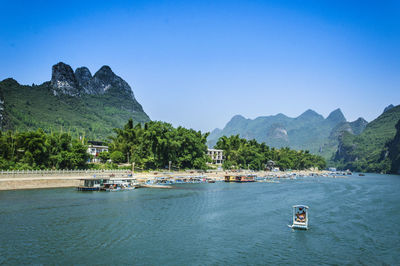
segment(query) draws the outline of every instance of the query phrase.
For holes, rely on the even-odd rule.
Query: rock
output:
[[[52,67],[52,72],[51,85],[53,89],[53,94],[56,95],[63,94],[73,96],[78,96],[82,93],[78,82],[71,67],[64,63],[60,62]]]
[[[110,90],[112,89],[123,93],[123,94],[127,94],[134,98],[131,88],[126,81],[125,81],[114,73],[109,66],[102,66],[95,74],[93,77],[93,81],[94,85],[99,92],[100,94],[105,93]]]
[[[109,66],[102,66],[92,77],[90,70],[86,67],[80,67],[76,69],[74,73],[71,67],[64,63],[61,62],[53,66],[52,71],[51,87],[52,85],[54,95],[66,94],[72,96],[80,96],[83,94],[103,94],[111,91],[121,95],[123,97],[129,97],[135,99],[131,88],[128,83],[114,73]]]
[[[83,89],[86,94],[99,94],[100,92],[95,85],[91,73],[87,67],[80,67],[75,70],[75,76],[78,82],[79,86]]]
[[[270,138],[279,139],[285,142],[288,142],[289,140],[287,131],[284,127],[283,125],[278,124],[274,124],[272,125],[271,125],[267,133],[268,137]]]

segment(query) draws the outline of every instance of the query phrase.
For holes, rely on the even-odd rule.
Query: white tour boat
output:
[[[302,229],[307,230],[308,228],[308,224],[309,216],[308,211],[309,207],[304,205],[297,205],[293,206],[293,224],[288,226],[294,229]]]

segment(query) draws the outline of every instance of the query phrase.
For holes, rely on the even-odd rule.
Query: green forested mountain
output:
[[[63,63],[57,63],[53,68],[51,81],[38,85],[29,86],[20,84],[13,79],[9,78],[0,82],[0,126],[2,130],[9,130],[26,131],[41,128],[46,132],[55,131],[71,132],[74,136],[83,135],[90,138],[103,139],[110,135],[113,129],[124,125],[128,119],[132,118],[134,122],[145,122],[150,120],[140,104],[136,100],[130,87],[123,79],[114,74],[108,66],[103,66],[93,77],[86,67],[79,68],[74,72],[71,67]]]
[[[340,168],[368,172],[389,172],[392,166],[392,161],[397,159],[398,151],[398,139],[395,138],[396,132],[396,125],[400,118],[400,105],[395,107],[385,109],[385,112],[376,119],[369,123],[360,135],[353,135],[346,132],[339,139],[339,146],[334,159]],[[390,153],[392,157],[389,156],[389,151],[392,151]]]
[[[347,122],[343,114],[340,109],[336,109],[326,118],[312,110],[308,110],[296,118],[291,118],[281,114],[270,116],[257,117],[255,120],[247,119],[239,115],[233,117],[222,130],[218,129],[214,130],[210,135],[208,139],[208,146],[214,146],[219,137],[239,134],[241,138],[250,139],[254,139],[260,142],[264,142],[269,146],[277,148],[286,147],[298,150],[308,150],[314,154],[318,154],[329,159],[336,150],[338,143],[338,136],[344,131],[348,131],[354,134],[359,134],[363,129],[367,122],[361,118],[351,123]]]
[[[391,168],[390,172],[400,174],[400,119],[396,125],[396,134],[393,140],[386,144],[389,152],[389,158],[391,161]]]

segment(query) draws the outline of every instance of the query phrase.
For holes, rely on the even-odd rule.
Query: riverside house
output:
[[[99,141],[88,141],[88,148],[87,152],[93,156],[90,160],[89,158],[89,162],[96,163],[100,162],[100,160],[98,157],[100,153],[104,151],[108,151],[108,146],[104,145],[106,143]]]
[[[219,165],[223,164],[224,157],[223,156],[223,150],[215,149],[208,149],[207,154],[212,159],[213,163],[213,164],[217,164]]]

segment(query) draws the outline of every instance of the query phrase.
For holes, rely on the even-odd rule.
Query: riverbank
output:
[[[49,171],[49,172],[39,174],[34,172],[6,174],[0,174],[0,190],[38,189],[47,188],[56,188],[75,187],[80,184],[82,178],[98,177],[107,178],[126,178],[130,172],[128,171],[122,171],[92,172],[88,171],[53,172]],[[281,178],[288,178],[294,176],[330,176],[331,172],[325,171],[305,171],[292,171],[288,172],[276,171],[278,172],[260,171],[256,172],[250,171],[243,171],[239,172],[233,171],[218,171],[206,172],[190,171],[168,172],[154,172],[136,173],[132,175],[139,182],[144,182],[148,180],[153,180],[160,177],[202,177],[217,181],[222,181],[226,175],[239,175],[253,174],[260,177]]]

